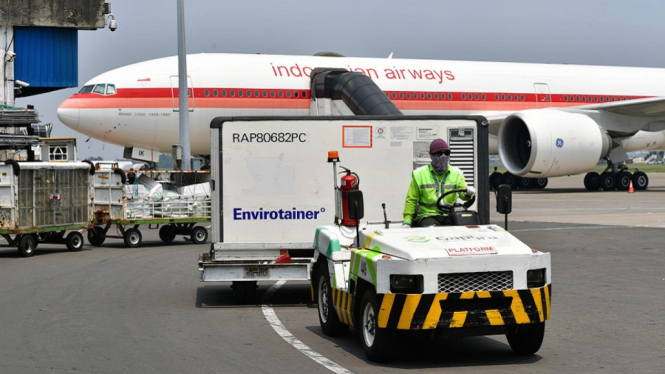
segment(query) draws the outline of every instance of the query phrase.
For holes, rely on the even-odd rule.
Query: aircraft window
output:
[[[404,99],[404,93],[402,92],[399,93],[399,98],[402,99]]]
[[[262,96],[265,97],[267,97],[267,91],[265,90],[262,91]]]
[[[249,97],[251,97],[252,96],[251,91],[252,90],[247,90],[246,92],[246,96]]]
[[[428,92],[427,97],[430,101],[432,99],[432,95],[433,94],[429,93]]]
[[[243,92],[242,90],[238,90],[238,97],[243,97]]]
[[[214,89],[216,90],[213,90],[213,96],[216,97],[218,96],[218,90]]]
[[[482,94],[481,97],[483,101],[486,100],[486,95],[484,94]]]
[[[230,95],[231,97],[235,97],[235,90],[230,90]]]
[[[507,95],[508,101],[512,101],[512,95],[509,94]]]
[[[225,90],[220,91],[222,92],[222,97],[226,97],[227,95],[227,91]]]
[[[501,97],[501,101],[505,101],[505,94],[502,94]]]
[[[107,95],[111,95],[116,94],[116,89],[114,84],[108,84],[107,86],[106,93]]]
[[[596,96],[594,96],[594,102],[598,102],[598,97]]]
[[[462,100],[466,100],[466,94],[464,93],[463,92],[461,96]]]
[[[286,97],[289,98],[291,97],[291,91],[287,91],[286,93]]]
[[[495,101],[498,101],[499,99],[499,95],[497,94],[495,94]]]
[[[302,91],[302,97],[305,98],[307,97],[307,92],[306,91]]]
[[[476,93],[475,96],[475,100],[479,100],[479,94]]]
[[[406,94],[406,98],[409,99],[411,98],[411,94],[407,92]]]
[[[576,96],[575,101],[579,102],[580,101],[581,101],[579,96]]]
[[[210,93],[208,89],[207,88],[204,92],[204,94],[207,98],[208,97]]]
[[[280,98],[283,97],[284,93],[283,95],[283,91],[279,90],[281,91],[278,91],[278,94]]]
[[[524,94],[520,95],[520,100],[523,101],[525,100],[525,96],[523,95]]]
[[[299,92],[298,91],[294,91],[294,97],[297,98],[299,97]]]
[[[421,92],[420,94],[420,98],[423,99],[425,98],[425,94]]]
[[[93,93],[102,94],[102,96],[105,92],[106,85],[104,84],[97,84],[93,90]]]
[[[585,102],[586,102],[586,97],[584,96],[582,96],[582,101]]]
[[[93,91],[94,85],[86,85],[88,86],[83,86],[79,91],[78,93],[82,94],[85,93],[89,93]]]
[[[453,97],[452,93],[448,93],[448,99],[451,100],[453,99]]]
[[[600,98],[600,102],[604,102],[604,98],[602,95]]]
[[[259,91],[257,90],[254,91],[254,96],[257,97],[261,96],[259,95]]]
[[[393,92],[391,94],[392,99],[396,99],[396,94],[397,93]]]
[[[275,91],[273,90],[270,91],[270,96],[273,97],[275,97]]]
[[[434,96],[434,100],[438,100],[439,98],[438,93],[435,93]]]

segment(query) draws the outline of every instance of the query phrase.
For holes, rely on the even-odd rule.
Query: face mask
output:
[[[432,162],[432,166],[434,169],[436,173],[441,174],[445,172],[447,168],[449,160],[449,156],[444,154],[438,157],[435,155],[430,155]]]

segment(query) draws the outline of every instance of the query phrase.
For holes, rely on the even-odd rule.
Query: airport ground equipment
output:
[[[92,180],[93,167],[91,163],[77,162],[55,163],[33,162],[18,162],[10,160],[0,163],[0,233],[10,246],[17,246],[20,256],[31,257],[39,243],[65,244],[70,251],[80,251],[84,243],[82,233],[89,228],[92,216],[93,193]]]
[[[231,282],[236,302],[243,303],[252,300],[258,281],[295,280],[309,280],[315,248],[311,237],[318,227],[332,224],[335,220],[334,190],[328,169],[320,163],[329,150],[338,149],[342,167],[353,161],[352,171],[361,176],[361,188],[381,192],[367,195],[365,203],[368,219],[375,221],[384,219],[380,204],[387,203],[386,212],[391,217],[401,217],[412,171],[418,167],[429,163],[429,142],[440,137],[448,141],[452,150],[451,164],[462,169],[469,185],[476,187],[479,195],[488,196],[488,185],[477,183],[479,176],[488,174],[488,158],[478,156],[479,149],[487,150],[487,129],[483,117],[403,116],[334,116],[330,117],[262,118],[255,117],[217,118],[211,122],[211,182],[213,193],[212,237],[210,251],[199,255],[199,280],[205,282]],[[477,200],[474,206],[484,223],[489,221],[489,207],[487,198]]]
[[[210,172],[204,171],[137,171],[139,175],[133,184],[129,184],[124,171],[118,168],[104,168],[95,171],[94,182],[95,203],[92,225],[87,234],[89,242],[94,246],[101,246],[107,238],[122,238],[126,246],[132,248],[140,246],[142,241],[141,225],[147,225],[149,229],[159,229],[159,238],[166,243],[172,243],[177,235],[183,235],[196,244],[206,243],[209,235],[207,228],[199,224],[211,222],[211,213]],[[116,227],[117,234],[110,234],[109,229]]]
[[[534,250],[497,225],[488,225],[484,215],[469,209],[473,202],[448,204],[444,203],[446,195],[466,191],[453,189],[440,196],[437,202],[437,209],[447,217],[448,225],[422,228],[403,228],[400,221],[389,221],[386,213],[382,220],[359,223],[368,207],[364,202],[375,200],[375,195],[389,195],[391,188],[384,186],[375,187],[368,183],[353,190],[338,188],[335,182],[337,210],[335,224],[317,227],[314,238],[315,251],[310,268],[313,301],[317,303],[318,314],[322,331],[329,336],[343,336],[351,326],[360,329],[360,340],[366,355],[372,361],[388,360],[398,335],[417,334],[426,339],[438,334],[448,337],[505,334],[512,350],[519,355],[531,355],[539,350],[544,337],[545,325],[551,311],[551,262],[549,253]],[[499,212],[509,213],[509,185],[500,185],[499,190]],[[488,186],[488,173],[483,172],[475,183],[479,186]],[[350,169],[367,161],[360,157],[356,163],[353,158],[345,162]],[[334,178],[338,179],[336,154],[328,157],[328,162],[333,162]],[[481,206],[488,197],[487,188],[476,194]],[[358,175],[363,182],[374,177],[371,172]],[[487,155],[480,151],[477,159],[487,159]]]

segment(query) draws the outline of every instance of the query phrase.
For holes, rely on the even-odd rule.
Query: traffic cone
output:
[[[628,193],[633,193],[634,191],[632,180],[631,179],[628,191]]]

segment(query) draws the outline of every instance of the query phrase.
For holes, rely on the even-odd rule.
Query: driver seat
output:
[[[452,212],[449,216],[450,221],[450,225],[455,226],[471,226],[480,225],[480,220],[477,212],[470,210],[464,210]]]

